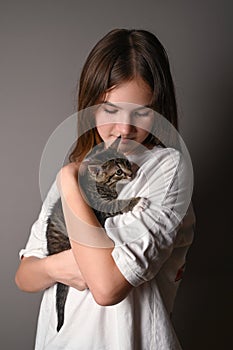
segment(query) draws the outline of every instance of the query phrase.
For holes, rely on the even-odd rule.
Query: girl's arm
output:
[[[64,214],[74,256],[77,262],[81,272],[94,298],[98,304],[106,306],[116,304],[125,298],[132,288],[132,286],[124,277],[116,265],[112,256],[113,244],[98,221],[93,211],[84,199],[77,182],[78,165],[74,163],[70,163],[63,168],[58,175],[58,186],[60,190]],[[87,244],[82,244],[83,239],[79,239],[80,232],[87,237],[87,242],[91,242],[93,237],[95,241],[94,247]],[[108,248],[101,248],[103,246]]]
[[[30,257],[23,257],[21,261],[18,269],[15,276],[15,281],[19,289],[28,292],[35,292],[43,290],[51,286],[57,282],[61,282],[68,285],[73,287],[79,290],[83,290],[87,288],[87,286],[84,280],[76,262],[73,255],[72,250],[68,250],[63,252],[49,256],[44,258]]]

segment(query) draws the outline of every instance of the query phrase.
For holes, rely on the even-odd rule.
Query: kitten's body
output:
[[[131,180],[133,175],[131,165],[124,155],[115,150],[120,141],[118,140],[106,150],[102,150],[96,154],[90,154],[88,158],[82,165],[82,176],[78,179],[81,185],[89,202],[102,226],[104,226],[105,221],[108,217],[130,211],[138,204],[139,209],[144,207],[140,197],[132,198],[128,200],[117,200],[118,193],[116,188],[118,183],[123,180]],[[55,204],[53,208],[52,213],[48,219],[47,232],[47,246],[49,256],[71,248],[66,227],[62,209],[61,198]],[[69,287],[61,283],[57,283],[56,304],[58,319],[57,331],[59,331],[64,322],[64,309]]]

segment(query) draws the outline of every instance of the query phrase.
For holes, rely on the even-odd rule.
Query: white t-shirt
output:
[[[189,196],[192,190],[192,185],[187,167],[183,158],[179,152],[170,148],[155,147],[152,149],[131,157],[140,167],[134,180],[122,188],[119,198],[129,198],[133,196],[141,196],[149,199],[149,207],[142,211],[133,211],[107,219],[105,224],[106,232],[115,244],[112,255],[119,269],[126,279],[135,287],[123,301],[114,306],[101,306],[97,304],[89,290],[79,291],[70,287],[65,307],[65,320],[60,332],[56,332],[57,318],[55,302],[56,298],[56,284],[44,291],[39,314],[35,350],[177,350],[181,348],[174,331],[170,317],[187,251],[193,240],[193,226],[195,219]],[[60,196],[55,181],[44,202],[38,219],[32,226],[30,236],[25,249],[20,250],[20,256],[34,256],[41,258],[47,256],[46,229],[46,222],[54,204]]]

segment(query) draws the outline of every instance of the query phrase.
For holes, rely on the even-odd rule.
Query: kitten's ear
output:
[[[117,150],[121,141],[121,136],[120,136],[115,140],[114,141],[108,148],[111,149]]]
[[[88,165],[89,161],[90,160],[83,160],[79,167],[79,174],[82,176],[84,176],[87,170]]]
[[[130,162],[131,168],[133,175],[133,177],[136,176],[137,170],[138,172],[139,167],[136,163],[132,162]]]
[[[104,142],[101,142],[101,143],[93,147],[87,154],[85,158],[87,159],[87,160],[92,158],[99,153],[104,149]]]
[[[101,166],[97,165],[88,165],[88,171],[89,171],[91,175],[95,177],[97,174],[98,176],[99,171],[101,170]]]

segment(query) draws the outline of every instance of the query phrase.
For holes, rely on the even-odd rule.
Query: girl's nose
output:
[[[116,128],[120,136],[121,135],[122,137],[126,137],[131,135],[132,133],[133,135],[134,130],[134,126],[129,124],[123,123],[117,123],[116,126]]]
[[[135,126],[131,124],[131,118],[128,114],[128,116],[122,116],[121,121],[116,123],[115,127],[116,127],[117,132],[123,137],[129,137],[135,133]]]

